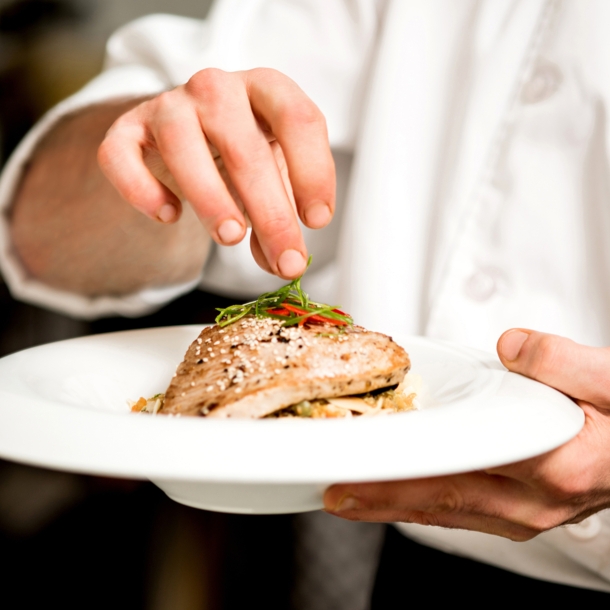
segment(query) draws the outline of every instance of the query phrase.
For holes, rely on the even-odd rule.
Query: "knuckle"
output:
[[[130,127],[134,122],[129,112],[117,118],[107,131],[102,142],[98,148],[98,154],[101,150],[103,154],[111,154],[122,138],[128,138],[130,133]]]
[[[292,231],[293,224],[290,218],[286,214],[278,215],[280,214],[275,214],[268,218],[261,223],[260,232],[262,234],[276,238],[283,235],[287,235]]]
[[[265,67],[259,67],[249,70],[248,72],[253,75],[266,78],[279,79],[285,80],[289,78],[278,70],[273,68]]]
[[[317,106],[311,101],[307,99],[290,100],[290,103],[285,103],[279,106],[276,111],[276,118],[279,123],[285,125],[296,125],[294,124],[316,127],[320,129],[326,130],[326,121],[324,116]]]
[[[123,140],[120,133],[117,131],[109,131],[108,133],[97,149],[97,161],[99,166],[105,174],[112,173],[116,168],[116,164],[121,152]]]
[[[212,100],[217,99],[222,96],[228,82],[229,74],[221,69],[215,68],[206,68],[196,73],[189,79],[185,85],[186,92],[191,95],[198,98],[204,97]]]
[[[164,91],[156,96],[149,104],[153,105],[156,113],[165,113],[172,110],[176,104],[176,97],[174,91]]]
[[[438,515],[432,513],[424,512],[417,512],[409,514],[409,516],[403,519],[403,522],[408,523],[412,523],[421,525],[425,526],[429,526],[438,527],[442,525]]]
[[[261,82],[270,85],[293,83],[291,79],[280,71],[273,68],[263,67],[259,67],[248,70],[247,71],[248,80]]]
[[[464,508],[465,503],[462,495],[455,485],[447,485],[442,488],[434,499],[433,506],[433,513],[438,514],[448,514],[461,512]]]

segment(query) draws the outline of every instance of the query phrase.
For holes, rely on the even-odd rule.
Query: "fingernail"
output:
[[[357,509],[361,507],[360,503],[353,495],[345,494],[339,501],[333,512],[338,512]]]
[[[513,361],[517,359],[523,345],[528,338],[529,334],[519,330],[513,330],[506,333],[502,339],[500,347],[501,354],[507,361]]]
[[[277,263],[278,269],[281,275],[288,278],[293,278],[302,274],[305,269],[305,260],[303,256],[300,252],[291,249],[283,252],[280,256]]]
[[[308,226],[315,229],[324,227],[331,221],[331,212],[329,207],[324,201],[317,201],[308,206],[304,213],[306,222]]]
[[[243,236],[243,227],[236,220],[230,219],[225,221],[219,226],[217,231],[221,241],[226,244],[231,244],[236,242]]]
[[[157,218],[164,223],[168,223],[175,219],[177,212],[176,207],[172,204],[166,203],[162,205],[157,214]]]

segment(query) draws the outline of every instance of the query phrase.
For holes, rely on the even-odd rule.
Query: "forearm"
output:
[[[193,279],[200,273],[209,249],[210,239],[188,205],[179,222],[169,225],[158,223],[142,215],[125,202],[103,175],[97,163],[97,150],[107,130],[118,117],[136,103],[126,103],[95,106],[65,119],[53,129],[39,145],[22,179],[11,211],[11,233],[15,250],[28,272],[34,277],[51,286],[89,296],[129,293],[148,286],[175,284]]]

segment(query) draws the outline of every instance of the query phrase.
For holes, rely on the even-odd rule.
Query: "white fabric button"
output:
[[[560,87],[563,79],[561,71],[554,63],[544,61],[538,64],[534,70],[529,80],[524,86],[521,93],[521,101],[525,104],[534,104],[542,101],[553,95]]]
[[[568,535],[573,538],[580,541],[585,541],[593,539],[601,532],[602,524],[600,517],[594,514],[579,523],[565,526],[565,529]]]
[[[493,273],[487,271],[479,270],[470,276],[466,281],[464,285],[464,292],[466,296],[472,300],[480,302],[488,300],[497,290],[497,283]]]

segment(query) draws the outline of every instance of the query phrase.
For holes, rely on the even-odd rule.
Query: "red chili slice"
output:
[[[287,303],[283,303],[283,305],[287,310],[297,314],[304,315],[308,313],[308,312],[293,305]]]
[[[309,312],[306,311],[287,303],[283,303],[284,307],[289,311],[302,315],[308,315],[307,319],[300,321],[298,325],[302,325],[307,321],[314,321],[322,323],[328,323],[339,326],[346,326],[347,324],[345,321],[328,318],[318,314],[309,315],[308,316]]]
[[[311,318],[315,318],[321,321],[329,323],[338,326],[347,326],[347,322],[346,322],[342,320],[338,320],[315,315]]]
[[[274,309],[268,309],[267,308],[266,313],[276,315],[284,316],[288,316],[290,312],[287,309],[283,308],[276,308]]]

